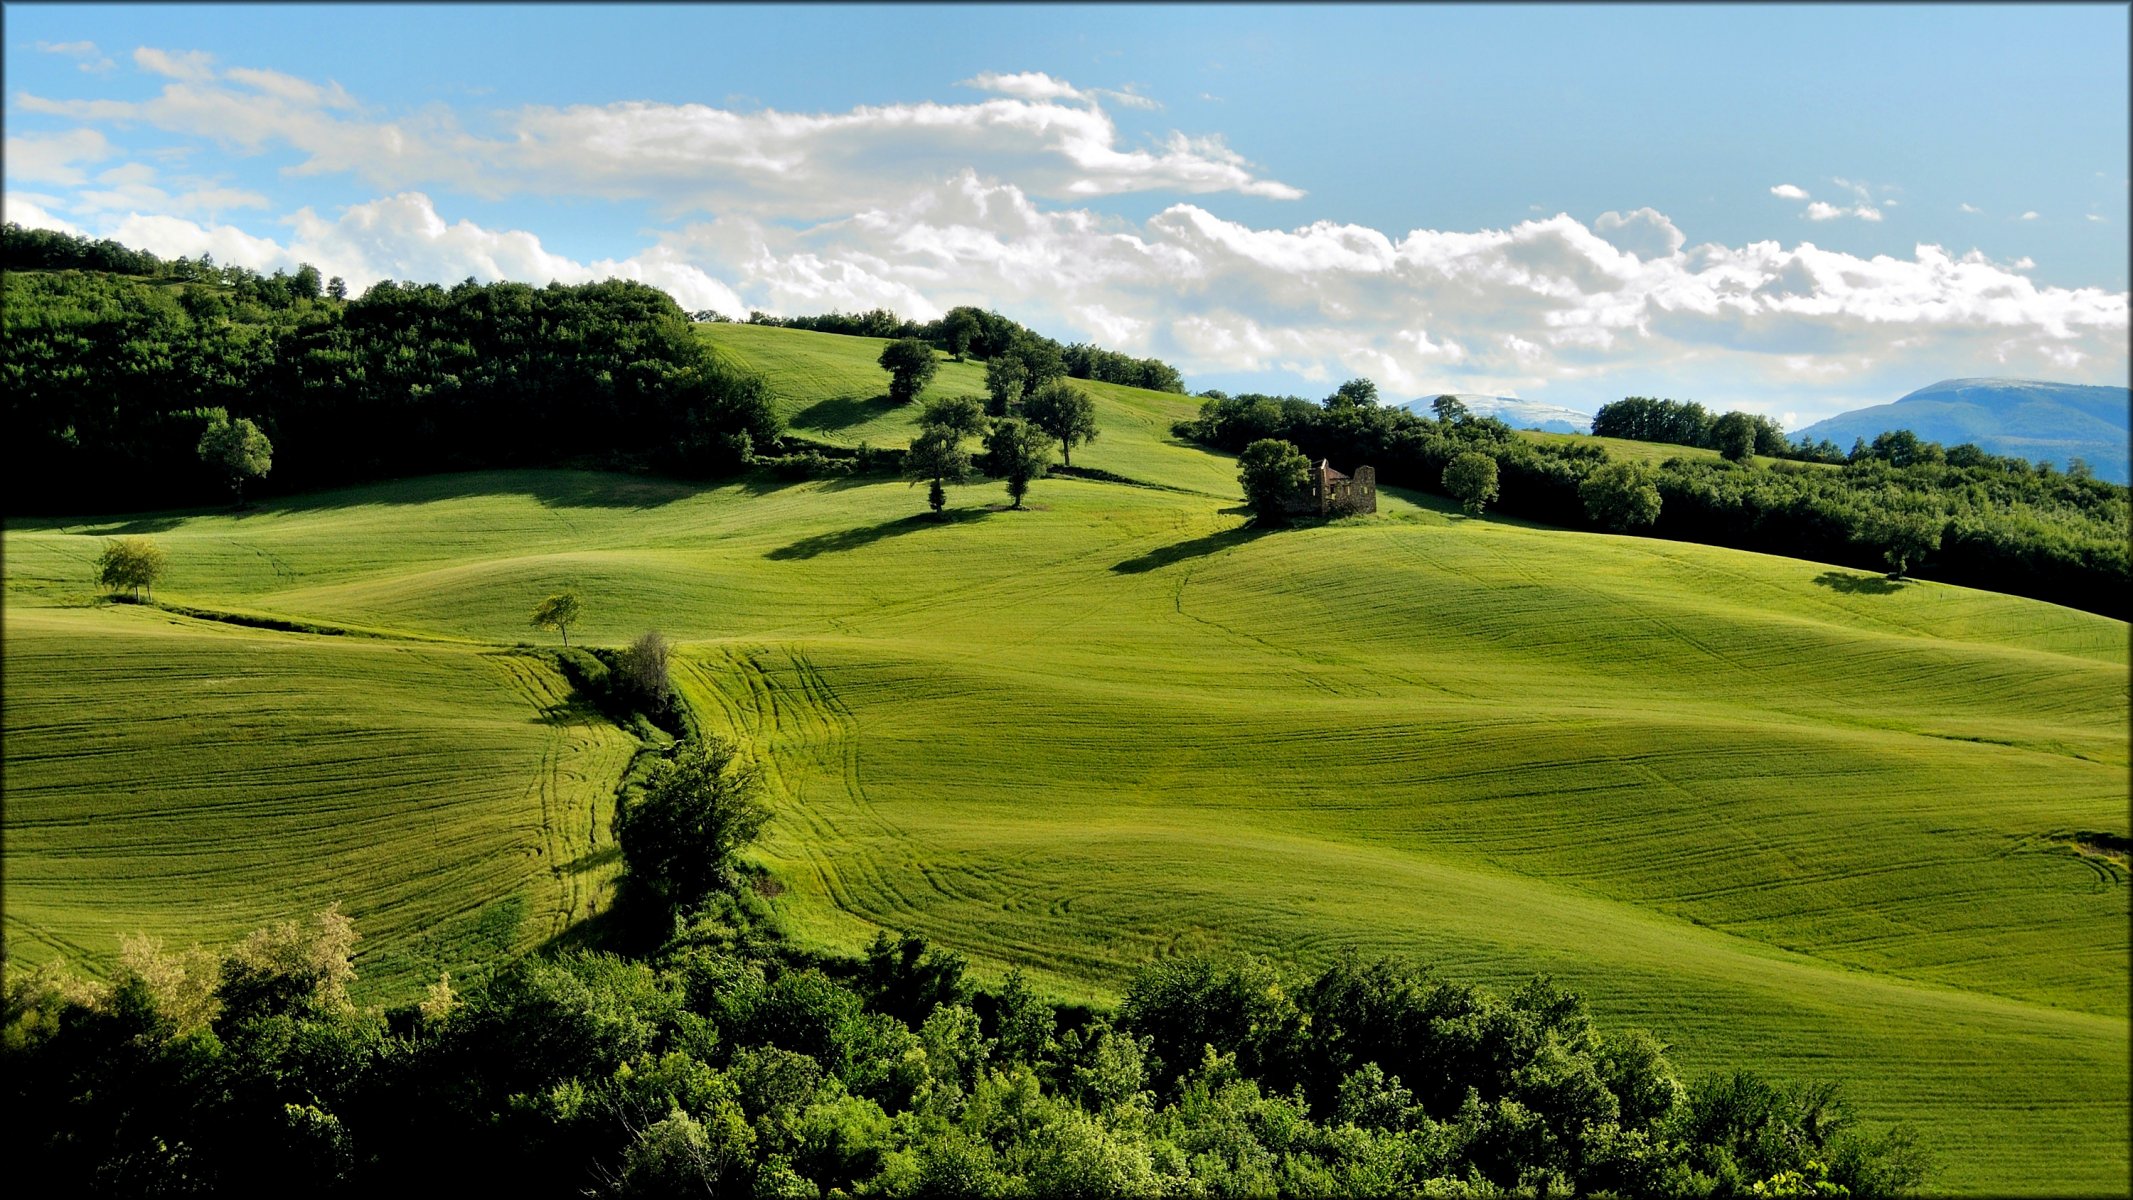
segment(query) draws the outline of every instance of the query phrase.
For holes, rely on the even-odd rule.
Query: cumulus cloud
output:
[[[17,98],[21,110],[93,123],[136,123],[257,154],[286,147],[304,157],[293,169],[298,174],[347,173],[387,192],[442,185],[486,198],[558,193],[653,201],[667,214],[745,209],[791,218],[842,215],[884,192],[920,188],[957,167],[976,164],[1045,197],[1090,196],[1154,190],[1188,194],[1231,192],[1280,199],[1300,198],[1302,190],[1262,175],[1218,137],[1175,133],[1146,144],[1129,144],[1105,110],[1103,97],[1139,107],[1151,102],[1130,92],[1091,92],[1040,72],[985,73],[965,82],[994,94],[977,102],[870,105],[833,113],[744,112],[702,104],[630,102],[562,107],[531,105],[490,115],[495,129],[469,130],[449,109],[433,108],[389,119],[367,116],[340,87],[247,67],[218,72],[208,55],[143,48],[134,53],[139,66],[171,80],[148,100]]]
[[[1787,183],[1774,186],[1769,189],[1771,194],[1778,197],[1791,200],[1805,200],[1809,198],[1809,193],[1795,185]]]
[[[1820,222],[1848,217],[1854,217],[1871,222],[1880,222],[1883,218],[1882,212],[1873,206],[1862,204],[1849,207],[1840,207],[1821,201],[1813,201],[1803,213],[1807,219]]]
[[[1958,211],[1965,214],[1977,215],[1982,214],[1983,210],[1966,202],[1959,204]]]
[[[2018,219],[2022,221],[2034,221],[2040,219],[2040,215],[2037,211],[2031,210],[2023,212]]]
[[[101,132],[87,128],[79,128],[55,134],[30,134],[6,137],[4,147],[7,177],[10,181],[55,184],[65,186],[82,184],[88,176],[83,164],[97,162],[112,156],[115,151]]]
[[[1668,218],[1647,206],[1627,215],[1615,212],[1602,213],[1592,228],[1597,235],[1618,249],[1646,260],[1668,258],[1680,251],[1686,240],[1685,235]]]
[[[4,221],[28,228],[47,229],[78,236],[85,232],[78,226],[49,212],[45,205],[52,202],[50,197],[35,197],[9,190],[0,201],[0,209],[4,209]]]

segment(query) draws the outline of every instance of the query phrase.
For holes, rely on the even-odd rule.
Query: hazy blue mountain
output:
[[[1564,407],[1514,398],[1474,394],[1454,394],[1475,416],[1496,418],[1515,428],[1551,432],[1589,434],[1593,415]],[[1433,395],[1408,402],[1403,406],[1424,415],[1432,415],[1431,405],[1437,397]]]
[[[1794,439],[1829,440],[1848,451],[1854,440],[1906,428],[1922,438],[1948,445],[1971,442],[1994,454],[2050,461],[2063,469],[2074,456],[2086,460],[2099,478],[2126,484],[2133,472],[2129,457],[2129,405],[2133,397],[2127,388],[1990,378],[1944,380],[1913,392],[1894,402],[1844,413],[1793,432]]]

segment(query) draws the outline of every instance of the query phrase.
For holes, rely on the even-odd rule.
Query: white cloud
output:
[[[134,50],[133,59],[137,67],[148,72],[187,82],[205,82],[214,78],[213,57],[202,51],[173,52],[144,46]]]
[[[207,55],[141,48],[135,61],[172,80],[151,100],[57,100],[29,95],[18,97],[20,110],[92,122],[136,122],[254,154],[287,147],[302,155],[297,174],[347,173],[385,191],[445,186],[486,198],[532,193],[651,200],[667,213],[748,210],[792,219],[843,215],[888,193],[909,192],[966,165],[1013,178],[1031,193],[1058,198],[1154,190],[1188,194],[1231,192],[1288,200],[1302,196],[1300,189],[1265,177],[1219,138],[1174,132],[1152,144],[1127,144],[1096,94],[1039,72],[981,74],[968,82],[996,95],[970,104],[890,104],[819,114],[643,102],[521,108],[492,114],[494,133],[470,131],[451,111],[436,107],[382,121],[361,115],[345,91],[279,73],[238,67],[217,76]]]
[[[1882,211],[1870,205],[1861,204],[1850,207],[1835,206],[1822,201],[1815,201],[1808,206],[1803,215],[1808,219],[1816,222],[1852,217],[1871,222],[1883,221]]]
[[[51,213],[38,201],[21,193],[9,191],[0,200],[0,209],[4,209],[4,220],[27,228],[46,229],[81,236],[85,232],[80,227]]]
[[[59,43],[37,42],[36,47],[40,52],[67,56],[77,59],[77,70],[93,74],[103,74],[115,69],[117,63],[110,57],[102,53],[95,42],[85,40]]]
[[[2023,212],[2018,219],[2022,221],[2034,221],[2040,219],[2040,215],[2037,211],[2031,210]]]
[[[1803,200],[1808,199],[1809,195],[1805,190],[1795,185],[1787,183],[1771,187],[1769,190],[1772,195],[1789,200]]]
[[[1647,206],[1627,215],[1615,212],[1602,213],[1592,228],[1598,236],[1620,250],[1646,260],[1667,258],[1679,252],[1685,242],[1685,235],[1666,217]]]
[[[1034,101],[1062,99],[1081,101],[1088,99],[1088,95],[1064,81],[1056,79],[1043,72],[1025,72],[1009,74],[984,72],[961,83],[965,86]]]
[[[1958,211],[1965,214],[1977,215],[1982,214],[1983,210],[1966,202],[1958,205]]]
[[[2086,215],[2086,220],[2095,223],[2102,223],[2106,221],[2106,218],[2098,214],[2091,213]]]
[[[109,157],[115,152],[104,135],[94,129],[79,128],[56,134],[30,134],[6,137],[4,147],[6,175],[10,183],[31,182],[68,186],[81,184],[88,176],[82,164],[97,162]]]

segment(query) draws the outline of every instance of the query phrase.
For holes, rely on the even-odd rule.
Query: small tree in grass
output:
[[[565,646],[569,646],[567,630],[570,625],[576,623],[581,614],[580,602],[574,593],[566,592],[550,595],[538,605],[532,616],[531,626],[538,629],[554,629],[560,633]]]
[[[1247,504],[1261,523],[1273,523],[1285,520],[1291,503],[1305,485],[1310,463],[1297,447],[1285,440],[1266,438],[1250,443],[1239,457],[1239,479]]]
[[[1945,525],[1937,516],[1920,513],[1895,511],[1874,514],[1868,517],[1857,536],[1858,541],[1882,546],[1885,560],[1890,568],[1888,579],[1901,579],[1928,556],[1940,548]]]
[[[1478,517],[1487,506],[1499,497],[1499,468],[1494,456],[1470,450],[1457,456],[1444,469],[1441,479],[1445,491],[1460,502],[1464,511]]]
[[[671,645],[659,631],[646,631],[618,656],[615,670],[616,682],[636,707],[648,713],[659,714],[668,708],[674,690],[670,676]]]
[[[1662,501],[1656,478],[1650,468],[1641,463],[1615,462],[1602,467],[1592,473],[1579,486],[1580,497],[1593,520],[1610,529],[1621,531],[1648,525],[1656,520],[1661,510]]]
[[[968,482],[972,475],[972,457],[954,433],[946,428],[934,428],[922,433],[912,444],[904,459],[905,475],[914,482],[930,481],[928,500],[933,512],[938,516],[945,507],[945,484]]]
[[[878,364],[891,373],[889,396],[894,403],[907,403],[915,399],[937,372],[938,364],[931,345],[920,338],[906,338],[889,343],[879,356]]]
[[[986,443],[992,470],[1005,478],[1013,509],[1021,509],[1031,481],[1044,476],[1050,464],[1050,437],[1026,421],[1011,417],[997,420]]]
[[[97,561],[99,583],[115,592],[121,589],[130,590],[132,599],[138,602],[142,587],[149,589],[151,597],[153,585],[164,571],[166,560],[165,552],[148,538],[124,537],[107,541]]]
[[[1093,403],[1086,393],[1062,380],[1053,380],[1036,389],[1024,403],[1024,414],[1030,422],[1060,443],[1063,462],[1070,467],[1072,446],[1096,440],[1098,434]]]
[[[690,905],[715,890],[731,886],[734,854],[757,838],[772,814],[762,797],[759,771],[741,759],[734,744],[715,737],[682,742],[671,757],[655,763],[641,792],[618,806],[612,827],[631,878],[658,897],[674,905]]]
[[[247,418],[230,419],[224,408],[207,409],[208,424],[197,444],[197,453],[204,462],[224,476],[234,491],[238,505],[243,506],[243,482],[248,478],[264,477],[272,466],[272,446],[265,434]]]

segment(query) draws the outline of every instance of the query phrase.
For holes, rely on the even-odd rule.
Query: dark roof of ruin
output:
[[[1345,480],[1350,477],[1330,467],[1330,460],[1320,460],[1315,469],[1323,474],[1327,480]]]

